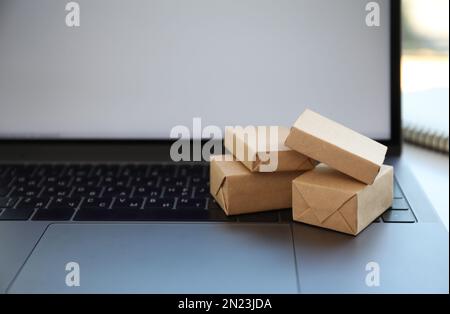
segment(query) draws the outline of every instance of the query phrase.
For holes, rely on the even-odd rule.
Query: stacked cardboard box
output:
[[[223,209],[227,215],[237,215],[278,209],[291,208],[292,204],[292,181],[307,170],[312,170],[317,163],[309,158],[286,147],[284,143],[289,133],[289,129],[278,127],[271,133],[277,135],[271,139],[267,132],[267,128],[256,128],[241,130],[227,130],[225,138],[225,147],[235,155],[214,156],[211,160],[210,188],[212,194]],[[276,164],[274,168],[263,166],[269,166],[275,160],[266,160],[267,153],[273,153],[276,158]],[[257,145],[264,136],[264,146]],[[271,172],[266,171],[271,168]]]
[[[314,112],[307,110],[300,117],[291,129],[278,128],[277,146],[256,146],[251,143],[258,143],[253,137],[265,137],[264,143],[273,143],[274,139],[267,133],[255,131],[254,136],[235,131],[226,133],[225,145],[230,151],[237,152],[232,156],[221,156],[213,158],[211,164],[211,192],[228,215],[233,215],[292,207],[295,221],[309,224],[353,235],[357,235],[392,205],[393,193],[393,168],[383,164],[387,150],[385,146],[378,143]],[[273,172],[261,173],[261,169],[268,169],[263,165],[275,156],[266,153],[276,153],[276,167],[268,168]],[[245,148],[243,154],[235,148],[240,145]]]

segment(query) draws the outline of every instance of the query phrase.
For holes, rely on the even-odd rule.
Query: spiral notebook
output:
[[[410,93],[405,93],[403,96],[403,136],[405,141],[417,145],[445,153],[449,153],[449,89],[435,89],[427,91]]]

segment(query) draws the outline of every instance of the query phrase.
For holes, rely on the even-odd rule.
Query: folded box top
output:
[[[250,126],[245,128],[226,128],[225,141],[226,144],[230,144],[228,148],[232,148],[236,149],[236,145],[245,145],[248,150],[249,157],[256,158],[257,153],[264,153],[272,151],[292,151],[284,143],[289,133],[289,128],[278,126]],[[236,143],[233,142],[235,138]]]
[[[245,128],[240,127],[226,128],[224,146],[230,152],[252,172],[277,172],[307,170],[311,169],[318,163],[308,157],[293,150],[285,145],[285,141],[289,134],[290,130],[289,128],[277,126],[249,126]]]

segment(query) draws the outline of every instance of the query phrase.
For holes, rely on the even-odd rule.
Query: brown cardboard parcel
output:
[[[223,209],[227,215],[234,215],[267,211],[292,207],[292,181],[304,172],[299,171],[270,173],[251,173],[240,161],[223,161],[224,156],[214,156],[211,158],[210,171],[210,191],[216,200]],[[233,158],[229,154],[227,158]]]
[[[357,235],[392,205],[393,191],[393,167],[382,165],[380,171],[372,185],[366,185],[344,174],[325,165],[321,164],[314,169],[302,175],[293,181],[292,187],[293,197],[293,220],[353,235]]]
[[[291,129],[291,131],[286,141],[287,146],[303,154],[328,165],[350,176],[367,184],[372,184],[380,169],[384,161],[387,150],[387,147],[318,114],[307,109],[299,118]]]
[[[270,172],[293,171],[309,170],[314,168],[317,164],[317,162],[304,155],[297,152],[285,146],[285,141],[289,133],[289,129],[285,127],[250,127],[241,129],[231,128],[227,128],[226,131],[224,144],[227,150],[233,153],[237,160],[241,161],[251,172]]]

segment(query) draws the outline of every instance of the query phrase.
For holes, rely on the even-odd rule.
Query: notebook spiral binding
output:
[[[410,123],[406,123],[403,127],[403,136],[405,141],[410,143],[438,151],[444,153],[449,154],[449,134],[445,132],[435,130],[429,127],[426,127]]]

